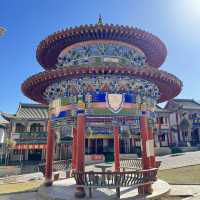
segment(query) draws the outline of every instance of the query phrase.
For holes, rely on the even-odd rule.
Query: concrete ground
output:
[[[73,178],[70,178],[70,179],[54,182],[54,185],[51,187],[41,187],[37,193],[35,192],[22,193],[20,194],[15,194],[0,196],[0,200],[53,200],[78,200],[74,197],[75,187],[75,182]],[[119,199],[129,200],[127,199],[138,200],[153,199],[158,196],[169,191],[169,186],[166,182],[159,180],[158,181],[154,183],[152,187],[153,187],[154,192],[150,195],[145,198],[143,197],[138,196],[137,187],[136,189],[129,187],[131,188],[121,188],[121,198]],[[96,189],[93,191],[93,195],[92,199],[97,200],[112,200],[117,199],[115,189],[111,189],[104,188],[100,189]],[[88,194],[88,190],[86,188],[86,197],[83,199],[87,199],[89,200]]]
[[[200,185],[170,185],[171,189],[169,195],[173,197],[178,196],[182,197],[185,200],[186,197],[189,197],[189,200],[190,199],[194,198],[193,197],[198,195],[199,197],[200,195]],[[188,196],[192,196],[190,197]],[[200,198],[198,199],[200,200]]]
[[[168,155],[166,156],[157,157],[157,161],[158,160],[162,161],[161,165],[159,169],[160,170],[170,169],[187,166],[196,165],[200,165],[200,151],[195,151],[197,152],[189,152],[175,156]],[[15,176],[15,179],[17,179],[21,182],[24,178],[24,181],[26,181],[29,179],[33,178],[37,179],[37,176],[39,180],[40,179],[42,175],[42,173],[31,173],[33,174],[28,174],[17,176]],[[94,170],[97,171],[101,171],[101,169],[99,168],[94,168],[94,165],[88,165],[90,166],[86,166],[86,171]],[[0,184],[2,183],[3,179],[0,178]],[[112,167],[109,169],[113,169]]]
[[[179,185],[173,185],[172,187],[171,185],[171,190],[169,194],[171,195],[163,197],[159,200],[200,200],[200,195],[198,195],[198,193],[200,190],[200,186],[192,185],[191,186],[185,185],[187,186]],[[37,192],[26,192],[28,193],[24,193],[7,195],[0,196],[0,200],[39,200],[39,198]],[[192,197],[187,197],[190,196]],[[72,200],[71,198],[70,200]]]
[[[160,169],[161,170],[169,169],[187,166],[194,165],[200,165],[200,151],[196,151],[198,152],[189,152],[175,156],[167,155],[168,156],[157,157],[157,160],[163,161],[162,162]],[[200,200],[200,185],[171,185],[170,197],[166,197],[162,199],[164,200],[168,199],[175,200],[183,199],[186,200]],[[27,200],[25,199],[32,200],[37,200],[37,193],[31,192],[27,193],[25,193],[8,195],[0,196],[0,200]],[[28,178],[32,178],[34,176],[38,177],[34,174],[29,174],[31,175],[25,175],[24,178],[27,181]],[[85,170],[94,170],[94,166],[89,166],[85,168],[87,169]],[[20,181],[23,181],[23,177],[24,176],[20,177]],[[101,170],[96,168],[95,168],[95,170]],[[41,178],[41,173],[40,175],[38,174]],[[182,196],[180,197],[175,197],[177,196]],[[194,196],[192,197],[187,197],[189,196]]]
[[[158,157],[157,156],[157,160],[162,161],[161,165],[159,169],[160,170],[170,169],[175,168],[187,166],[196,165],[200,165],[200,151],[195,151],[197,152],[188,152],[175,155],[169,155]]]
[[[0,196],[0,200],[38,200],[38,197],[37,192],[29,192],[25,193],[13,194]]]

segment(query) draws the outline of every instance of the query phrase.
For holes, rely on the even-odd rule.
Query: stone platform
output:
[[[75,182],[73,178],[70,178],[70,179],[54,182],[53,186],[49,187],[45,187],[43,186],[39,189],[38,194],[38,199],[41,200],[76,200],[78,199],[74,197],[75,187]],[[153,185],[153,194],[150,195],[145,197],[138,196],[138,194],[137,189],[129,188],[121,188],[121,195],[120,199],[129,200],[127,199],[138,200],[153,199],[157,199],[161,196],[167,194],[170,190],[170,188],[169,184],[161,180],[157,180]],[[102,189],[96,189],[93,193],[92,199],[97,200],[102,200],[102,199],[106,200],[117,199],[115,189],[110,189],[104,188]],[[86,197],[83,199],[89,199],[88,193],[88,189],[86,189]]]

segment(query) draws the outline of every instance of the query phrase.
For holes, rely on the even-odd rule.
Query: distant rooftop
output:
[[[183,109],[195,109],[200,110],[200,103],[199,103],[193,99],[174,99],[170,100],[166,105],[165,108],[167,109],[171,109],[175,108],[174,109],[179,107]]]
[[[156,105],[155,110],[155,112],[170,112],[166,109],[161,107],[162,106]]]
[[[14,119],[48,119],[48,106],[41,104],[36,104],[20,103],[17,111],[16,114],[3,113],[3,111],[1,114],[3,118],[7,120]]]

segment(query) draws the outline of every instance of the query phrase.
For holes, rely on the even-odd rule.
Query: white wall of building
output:
[[[0,144],[4,143],[6,134],[6,132],[5,128],[0,128]]]

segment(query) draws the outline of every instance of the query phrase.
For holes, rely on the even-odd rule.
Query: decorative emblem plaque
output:
[[[121,105],[122,106],[124,101],[123,94],[107,94],[106,98],[106,102],[109,110],[110,110],[114,113],[118,113],[121,109]]]

